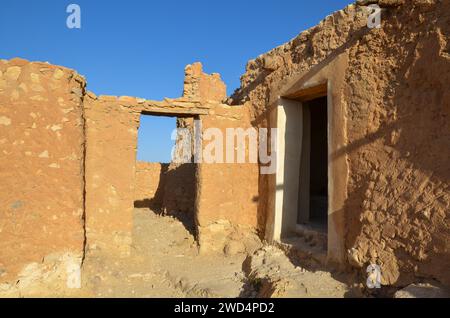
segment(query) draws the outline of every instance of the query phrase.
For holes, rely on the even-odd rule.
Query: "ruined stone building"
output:
[[[63,281],[69,271],[79,269],[90,252],[97,249],[106,250],[120,258],[126,258],[131,248],[132,213],[135,206],[146,206],[167,213],[181,213],[193,222],[201,254],[246,248],[246,236],[253,232],[271,244],[282,244],[290,248],[290,238],[299,232],[312,234],[317,242],[312,253],[328,266],[342,270],[362,270],[374,262],[382,268],[382,284],[403,286],[422,278],[430,278],[450,286],[450,3],[446,0],[364,1],[382,6],[382,28],[368,28],[366,6],[353,4],[327,17],[318,25],[300,34],[290,41],[248,62],[240,88],[229,98],[219,74],[205,75],[199,62],[186,67],[183,97],[153,101],[133,97],[97,96],[86,89],[86,79],[69,68],[20,59],[0,60],[0,286],[6,289],[38,276],[49,277],[56,272]],[[151,164],[136,161],[137,137],[141,115],[176,116],[178,125],[193,130],[211,128],[278,128],[276,150],[277,168],[275,174],[260,174],[263,163],[221,163]],[[201,120],[201,127],[194,126],[195,119]]]

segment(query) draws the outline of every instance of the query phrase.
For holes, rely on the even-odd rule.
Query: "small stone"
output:
[[[49,158],[49,154],[47,150],[43,152],[39,155],[39,158]]]
[[[28,92],[28,88],[26,84],[25,83],[21,83],[19,86],[20,89],[25,92]]]
[[[426,284],[413,284],[406,287],[400,290],[395,293],[394,298],[450,298],[450,291],[441,286],[429,284]]]
[[[31,73],[30,76],[32,82],[35,83],[40,83],[40,79],[39,75],[35,73]]]
[[[30,97],[30,100],[39,101],[48,101],[48,99],[43,97],[39,95],[35,95],[35,96]]]
[[[44,91],[44,89],[41,85],[33,83],[32,85],[31,83],[31,90],[36,92],[40,92]]]
[[[224,248],[224,254],[228,256],[239,254],[245,252],[245,246],[242,242],[236,241],[231,241],[227,243]]]
[[[62,78],[64,76],[64,72],[60,69],[56,69],[54,72],[53,77],[54,79],[58,80]]]
[[[54,125],[49,128],[53,131],[58,131],[62,129],[63,128],[61,124],[56,124],[58,125]]]
[[[21,68],[17,66],[10,66],[12,67],[8,67],[5,74],[8,79],[15,81],[17,81],[21,73]]]
[[[7,117],[3,116],[0,116],[0,125],[9,126],[11,123],[11,119]]]
[[[396,234],[396,231],[395,226],[389,223],[386,223],[383,228],[383,236],[386,237],[390,238],[394,238]]]
[[[20,94],[18,90],[16,89],[14,89],[11,94],[11,100],[14,101],[18,100],[20,96]]]
[[[83,92],[81,88],[77,87],[73,88],[72,89],[72,93],[76,95],[76,96],[81,98],[83,96]]]
[[[74,110],[74,108],[70,108],[68,109],[62,109],[62,112],[65,114],[67,114]]]

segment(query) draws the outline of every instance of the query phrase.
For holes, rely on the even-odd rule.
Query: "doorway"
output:
[[[189,157],[184,163],[173,157],[180,152],[190,150],[192,134],[182,134],[187,127],[193,127],[195,117],[181,117],[157,115],[148,115],[144,113],[140,117],[140,123],[138,131],[138,142],[134,191],[134,208],[148,210],[158,215],[169,215],[180,220],[188,231],[195,236],[195,204],[197,187],[196,186],[196,165]],[[189,149],[184,148],[186,142]]]
[[[328,121],[327,110],[327,97],[325,96],[301,103],[303,116],[302,121],[302,144],[299,177],[299,193],[297,223],[306,225],[320,232],[327,233],[328,215],[328,132],[327,125]]]
[[[329,204],[329,171],[329,139],[328,128],[329,124],[327,91],[326,86],[321,90],[314,88],[314,95],[305,95],[286,98],[280,98],[276,113],[277,135],[277,169],[274,186],[274,216],[273,221],[269,221],[270,226],[267,234],[270,239],[279,241],[300,236],[313,237],[318,246],[323,246],[323,252],[327,251],[328,242]]]

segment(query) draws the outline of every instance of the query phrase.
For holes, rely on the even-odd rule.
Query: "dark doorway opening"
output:
[[[302,128],[302,139],[300,171],[299,194],[298,223],[319,231],[323,233],[327,233],[328,221],[328,139],[327,96],[307,101],[302,102]]]
[[[327,224],[328,204],[328,146],[327,123],[327,98],[323,97],[306,103],[305,107],[309,107],[310,117],[311,121],[310,125],[311,129],[310,166],[310,223],[314,223],[326,228]]]

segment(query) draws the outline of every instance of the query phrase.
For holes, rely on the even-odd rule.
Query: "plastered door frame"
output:
[[[303,129],[302,128],[304,112],[301,101],[280,96],[275,112],[276,124],[278,129],[277,138],[277,173],[271,178],[272,186],[268,187],[273,190],[271,207],[274,211],[269,211],[272,216],[272,221],[266,229],[266,238],[270,241],[282,241],[283,237],[296,230],[298,209],[300,164],[302,149]],[[338,157],[335,156],[340,146],[345,144],[345,120],[341,103],[332,97],[335,95],[330,81],[326,82],[328,142],[328,233],[327,237],[328,243],[327,258],[329,263],[345,264],[345,232],[344,205],[347,195],[347,182],[348,168],[346,155]],[[320,96],[309,95],[312,99]],[[310,89],[305,88],[304,94]],[[315,86],[324,85],[323,83]]]

